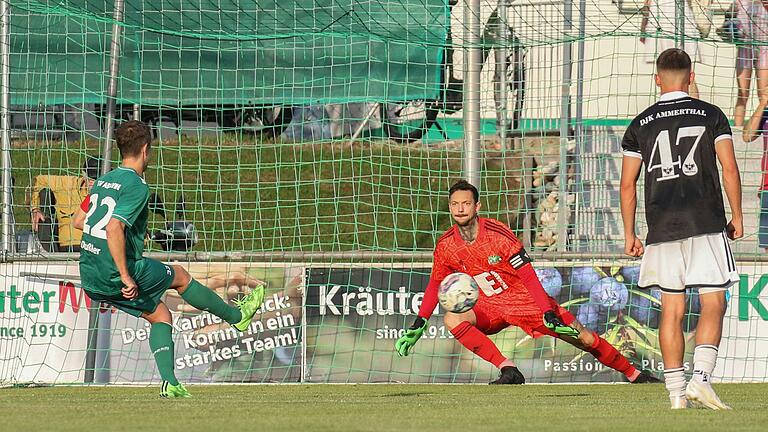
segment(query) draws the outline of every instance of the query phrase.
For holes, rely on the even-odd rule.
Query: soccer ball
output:
[[[438,292],[438,297],[440,305],[448,312],[459,313],[465,312],[471,309],[477,302],[479,294],[479,287],[472,277],[464,273],[453,273],[446,277],[441,283]]]

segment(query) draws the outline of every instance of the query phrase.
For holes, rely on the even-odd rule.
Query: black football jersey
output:
[[[642,159],[645,178],[645,204],[648,229],[647,244],[678,240],[698,235],[722,232],[726,225],[725,212],[714,144],[723,139],[732,139],[730,127],[726,116],[718,107],[691,97],[683,92],[671,92],[663,95],[658,102],[646,109],[632,121],[623,138],[622,145],[624,155]]]

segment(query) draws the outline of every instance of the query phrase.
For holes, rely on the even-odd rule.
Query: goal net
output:
[[[663,368],[658,339],[660,293],[637,289],[639,262],[624,259],[619,194],[622,134],[631,119],[657,98],[652,62],[663,48],[680,45],[693,52],[699,97],[717,105],[732,119],[748,119],[757,108],[761,69],[755,67],[747,97],[740,97],[736,77],[750,62],[739,56],[763,51],[765,42],[734,31],[755,24],[745,13],[727,13],[730,2],[698,0],[679,2],[687,17],[675,20],[675,0],[652,1],[643,27],[643,1],[482,0],[479,29],[467,29],[464,2],[440,0],[155,1],[125,0],[123,20],[115,21],[115,2],[92,0],[20,0],[9,3],[7,38],[10,50],[8,154],[13,180],[4,186],[12,200],[3,221],[13,240],[0,267],[0,385],[160,382],[148,343],[149,327],[144,321],[89,300],[81,288],[76,251],[80,236],[70,219],[87,191],[89,157],[99,157],[105,136],[113,25],[120,29],[115,123],[137,118],[151,125],[154,136],[152,162],[145,176],[153,194],[146,254],[181,266],[229,302],[265,282],[268,294],[258,320],[243,334],[205,312],[196,311],[172,291],[164,299],[174,315],[176,372],[183,382],[483,383],[495,378],[498,371],[455,342],[438,310],[410,357],[398,358],[393,343],[413,321],[429,277],[434,243],[451,224],[446,190],[463,175],[464,95],[476,90],[481,97],[481,214],[507,223],[527,245],[544,288],[583,323],[603,336],[635,364],[658,375]],[[734,139],[744,184],[745,238],[733,244],[742,281],[732,287],[715,378],[735,382],[766,381],[768,362],[768,302],[760,232],[763,136],[746,143],[734,125]],[[491,337],[504,355],[515,361],[529,382],[612,382],[624,379],[589,355],[550,337],[534,339],[511,327]],[[700,307],[697,292],[691,292],[684,326],[689,373]],[[483,63],[479,90],[463,81],[466,48],[479,49]],[[480,45],[470,45],[469,32],[479,32]],[[114,147],[110,164],[120,163]]]

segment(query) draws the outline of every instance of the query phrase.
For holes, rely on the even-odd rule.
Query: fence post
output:
[[[558,219],[557,250],[561,252],[566,251],[568,230],[568,210],[567,151],[569,134],[571,101],[570,89],[572,81],[572,42],[569,38],[573,27],[572,18],[572,1],[566,0],[563,3],[564,7],[563,16],[564,14],[563,34],[566,39],[563,46],[563,65],[561,89],[560,135],[559,156],[559,169],[558,176],[560,181],[558,191]]]
[[[464,178],[478,188],[482,190],[480,174],[480,125],[481,121],[480,102],[480,78],[482,65],[480,9],[480,0],[466,0],[464,10],[464,21],[466,28],[466,34],[464,52],[465,73],[464,84],[463,104],[464,144],[465,149],[464,164]]]
[[[2,252],[3,262],[7,255],[14,252],[13,227],[11,222],[13,218],[11,205],[12,201],[11,166],[10,104],[10,17],[11,7],[8,0],[0,0],[0,73],[2,77],[0,101],[0,127],[2,131]]]
[[[685,49],[685,5],[686,0],[675,0],[675,36],[676,44],[679,49]]]
[[[111,332],[111,312],[100,313],[100,302],[92,302],[89,311],[89,323],[86,358],[85,383],[108,383],[110,378],[110,359],[109,355]],[[121,24],[124,13],[124,0],[116,0],[114,8],[110,57],[110,77],[107,95],[107,105],[106,134],[101,151],[101,175],[106,174],[111,169],[111,145],[113,138],[119,68],[121,32]]]
[[[509,53],[509,48],[510,36],[508,29],[507,17],[508,13],[507,0],[498,0],[498,36],[499,40],[494,42],[496,62],[495,66],[496,70],[495,74],[499,77],[498,82],[494,82],[496,92],[498,99],[496,103],[498,133],[502,148],[507,148],[507,135],[509,131],[508,110],[508,94],[507,67],[516,67],[516,65],[507,65],[507,60]]]
[[[576,198],[573,205],[574,232],[579,233],[581,229],[580,225],[582,221],[579,216],[582,205],[582,201],[584,194],[584,187],[581,182],[582,176],[582,161],[581,156],[584,152],[585,138],[584,115],[584,90],[585,68],[586,10],[586,0],[580,0],[579,5],[579,16],[578,31],[579,37],[577,58],[577,74],[574,127],[575,148],[574,159],[574,181]]]

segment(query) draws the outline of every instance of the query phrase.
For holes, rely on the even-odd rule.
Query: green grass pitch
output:
[[[699,409],[670,411],[663,385],[541,385],[492,387],[476,385],[310,385],[188,386],[195,398],[187,400],[162,400],[157,395],[157,387],[69,387],[0,389],[0,404],[3,414],[1,429],[5,431],[98,431],[119,430],[142,431],[374,431],[564,431],[768,431],[768,411],[764,402],[768,384],[720,384],[715,387],[722,399],[733,406],[733,411],[714,411]]]

